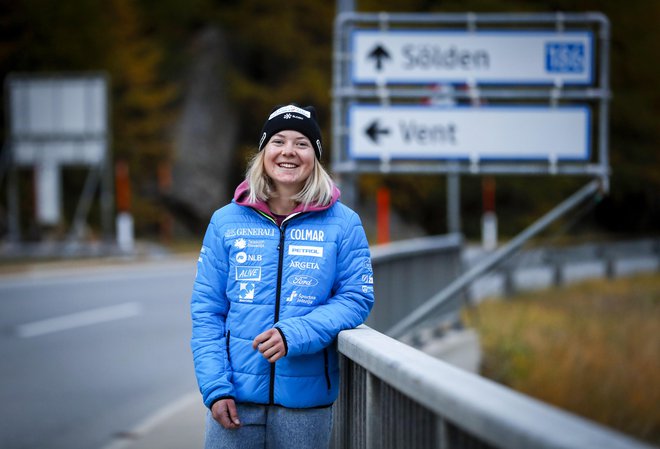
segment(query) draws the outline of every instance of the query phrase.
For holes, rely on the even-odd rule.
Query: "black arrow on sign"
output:
[[[373,58],[376,62],[376,70],[381,72],[382,68],[384,59],[391,59],[390,54],[382,47],[383,46],[379,44],[368,54],[368,58]]]
[[[389,129],[379,128],[378,120],[375,120],[366,130],[366,134],[370,137],[373,142],[377,144],[379,143],[379,135],[383,134],[387,135],[390,133]]]

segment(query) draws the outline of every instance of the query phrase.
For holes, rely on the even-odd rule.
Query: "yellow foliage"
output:
[[[612,281],[592,281],[570,287],[520,295],[511,300],[482,302],[474,311],[466,313],[466,320],[479,331],[485,355],[483,369],[484,375],[524,393],[656,444],[660,441],[660,364],[660,275],[650,275]]]

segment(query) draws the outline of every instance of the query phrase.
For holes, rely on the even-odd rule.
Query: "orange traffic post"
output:
[[[386,187],[380,187],[377,192],[377,244],[389,243],[390,239],[390,190]]]

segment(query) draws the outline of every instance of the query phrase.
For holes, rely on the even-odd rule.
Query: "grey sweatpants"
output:
[[[276,406],[266,406],[238,403],[237,408],[241,428],[229,430],[224,428],[214,420],[210,411],[207,413],[205,449],[320,449],[329,447],[332,424],[332,407],[308,409],[292,409]]]

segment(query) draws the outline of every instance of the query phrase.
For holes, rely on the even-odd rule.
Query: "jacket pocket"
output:
[[[331,388],[331,381],[329,371],[329,357],[328,350],[326,347],[324,350],[324,371],[326,380],[327,388],[329,391]]]
[[[226,348],[227,358],[228,362],[231,362],[230,351],[230,332],[228,329],[226,336]]]

